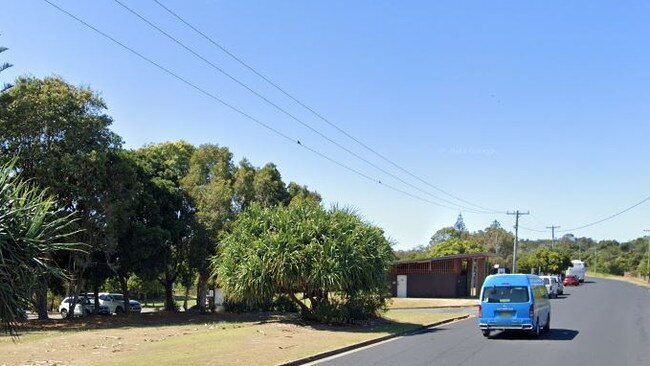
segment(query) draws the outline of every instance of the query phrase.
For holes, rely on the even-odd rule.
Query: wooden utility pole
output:
[[[551,229],[552,233],[552,248],[554,248],[555,238],[555,229],[560,228],[560,226],[555,226],[553,225],[549,227],[545,227],[548,229]]]
[[[649,234],[648,238],[648,263],[646,269],[646,270],[648,273],[648,282],[650,282],[650,236]],[[650,231],[650,230],[642,230],[646,232],[646,233],[650,234]]]
[[[515,239],[513,249],[513,267],[511,273],[517,273],[517,258],[518,238],[518,227],[519,217],[523,215],[529,215],[530,213],[529,211],[523,212],[519,212],[521,211],[517,210],[513,212],[507,212],[508,215],[515,215]]]

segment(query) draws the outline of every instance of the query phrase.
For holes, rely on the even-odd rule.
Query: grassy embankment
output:
[[[650,284],[649,282],[639,278],[614,275],[609,274],[590,271],[587,271],[586,274],[587,277],[591,277],[611,279],[622,281],[634,284],[645,287],[650,288]]]

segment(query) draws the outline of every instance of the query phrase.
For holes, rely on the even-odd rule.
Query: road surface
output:
[[[491,339],[484,338],[479,331],[476,317],[431,329],[419,334],[402,337],[374,346],[322,361],[318,365],[329,366],[396,365],[400,366],[423,365],[498,365],[553,366],[568,365],[595,366],[650,365],[650,290],[631,284],[614,280],[588,278],[587,282],[578,287],[565,287],[565,296],[551,300],[552,306],[551,332],[537,339],[524,335],[510,332],[494,333]]]

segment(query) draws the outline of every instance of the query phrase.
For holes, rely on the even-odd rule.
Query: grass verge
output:
[[[591,277],[611,279],[622,281],[638,285],[643,287],[650,288],[650,283],[641,279],[632,277],[627,277],[596,272],[587,271],[586,276],[591,276]]]
[[[64,328],[32,325],[16,344],[7,337],[0,337],[1,364],[12,365],[76,365],[159,364],[163,365],[198,364],[238,365],[243,364],[274,365],[369,340],[418,328],[424,325],[460,316],[458,314],[428,313],[420,311],[401,311],[386,313],[384,318],[364,325],[342,326],[303,323],[293,315],[233,315],[229,314],[209,315],[176,314],[172,315],[140,314],[112,325],[104,323],[58,321],[69,326]]]

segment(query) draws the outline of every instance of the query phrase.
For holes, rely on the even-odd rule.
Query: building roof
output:
[[[468,254],[463,254],[447,256],[439,257],[435,257],[423,259],[411,260],[397,261],[392,264],[394,265],[400,264],[419,263],[424,263],[440,261],[454,259],[474,259],[485,258],[493,256],[491,253],[470,253]]]

